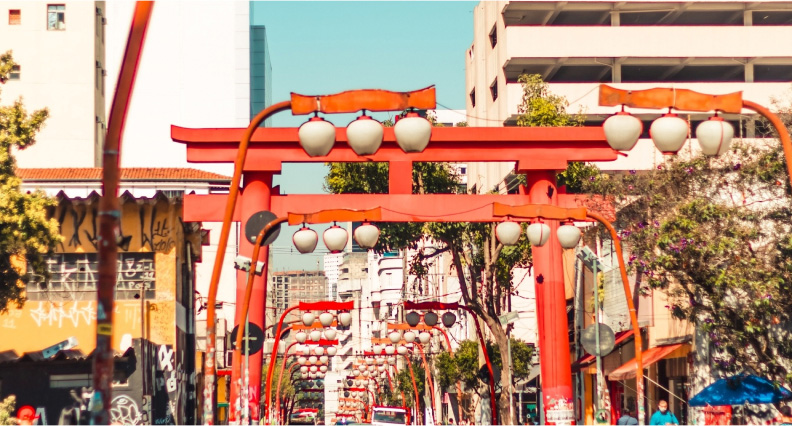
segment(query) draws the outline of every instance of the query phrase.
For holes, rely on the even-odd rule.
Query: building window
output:
[[[475,87],[470,93],[469,95],[472,107],[475,107],[476,105],[476,98]]]
[[[65,30],[65,5],[48,5],[47,14],[47,30]]]
[[[13,65],[12,68],[11,72],[9,74],[9,80],[20,80],[21,76],[21,69],[20,65]]]
[[[92,379],[91,374],[64,374],[56,375],[50,375],[50,388],[71,388],[88,387],[92,386]]]
[[[10,9],[9,11],[9,15],[8,24],[11,25],[20,25],[21,23],[21,10],[17,9]]]
[[[497,44],[497,25],[494,25],[492,29],[489,34],[489,39],[492,47],[494,48]]]
[[[492,84],[490,87],[490,90],[492,98],[493,101],[497,100],[498,96],[498,90],[497,77],[496,79]]]

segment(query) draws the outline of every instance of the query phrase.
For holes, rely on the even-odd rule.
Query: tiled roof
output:
[[[232,179],[227,176],[191,168],[121,168],[121,181],[189,181],[222,182],[227,183]],[[100,181],[102,177],[102,168],[20,168],[16,170],[18,176],[24,181]]]

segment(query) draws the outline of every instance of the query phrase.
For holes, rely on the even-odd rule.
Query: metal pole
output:
[[[507,328],[507,345],[509,364],[508,368],[511,373],[512,383],[513,385],[514,379],[513,362],[512,358],[510,333],[508,333],[508,325]],[[510,414],[510,418],[514,420],[513,392],[513,389],[509,389]]]
[[[600,330],[599,326],[600,320],[599,287],[599,280],[597,267],[598,259],[595,259],[592,265],[594,288],[595,337],[595,350],[597,375],[597,397],[595,403],[595,412],[602,407],[603,381],[602,360],[600,346]]]
[[[249,394],[249,342],[250,338],[249,333],[249,313],[245,319],[245,331],[244,349],[245,355],[244,362],[245,360],[244,370],[245,374],[244,376],[242,398],[243,396],[243,420],[241,424],[250,425]],[[248,270],[248,274],[252,273]]]

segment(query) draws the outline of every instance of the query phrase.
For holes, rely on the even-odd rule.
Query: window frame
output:
[[[13,64],[11,71],[9,72],[8,79],[9,81],[14,80],[16,81],[21,80],[21,66],[18,64],[14,65]]]
[[[8,25],[21,25],[21,9],[9,9],[8,21]]]
[[[47,16],[46,25],[48,31],[66,31],[65,14],[65,9],[66,5],[61,3],[62,4],[47,4]],[[55,26],[50,24],[52,14],[56,18],[54,22]]]

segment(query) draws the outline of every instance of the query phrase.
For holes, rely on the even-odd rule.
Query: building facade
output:
[[[775,97],[789,97],[792,78],[792,51],[776,41],[792,38],[792,1],[731,2],[635,1],[580,1],[510,1],[482,2],[474,9],[474,40],[465,54],[468,123],[473,126],[515,126],[523,93],[518,77],[523,74],[540,74],[552,93],[568,99],[568,112],[583,115],[586,125],[597,126],[618,109],[598,106],[598,86],[603,83],[630,90],[664,87],[683,88],[705,93],[720,94],[742,91],[744,98],[770,107]],[[639,321],[646,330],[647,350],[663,355],[646,364],[653,383],[647,382],[647,399],[666,398],[680,419],[697,420],[681,401],[711,381],[706,359],[689,352],[701,343],[690,343],[694,333],[692,326],[669,319],[664,294],[656,291],[649,297],[639,298]],[[650,169],[662,163],[664,158],[648,137],[649,123],[665,111],[634,109],[629,111],[644,121],[644,133],[635,148],[616,161],[596,164],[604,172]],[[625,330],[626,309],[618,294],[618,280],[611,248],[592,242],[591,246],[605,265],[604,282],[606,297],[601,319],[616,331]],[[606,374],[613,374],[608,384],[613,407],[635,407],[635,381],[619,372],[633,358],[630,345],[618,346],[605,363]],[[468,163],[468,188],[483,192],[494,190],[506,191],[514,163]],[[577,411],[579,422],[593,422],[592,401],[596,396],[593,374],[582,376],[576,404],[587,409]],[[590,284],[574,283],[584,296],[578,310],[587,311],[586,320],[578,320],[578,331],[593,321],[590,311],[594,277],[578,263],[576,277]],[[724,115],[735,127],[735,138],[747,139],[769,137],[756,126],[754,115]],[[692,127],[709,118],[709,114],[678,112]],[[699,151],[696,143],[689,139],[678,155],[691,157]],[[533,276],[526,276],[526,285],[533,288]],[[531,325],[518,323],[517,329],[529,329]],[[689,378],[693,372],[701,372],[695,381]]]
[[[17,65],[2,89],[2,104],[7,105],[22,97],[28,112],[44,108],[49,109],[49,118],[39,134],[35,145],[14,153],[19,165],[25,167],[95,167],[101,164],[101,148],[106,127],[105,103],[108,97],[106,49],[106,5],[104,1],[70,1],[51,3],[40,1],[1,1],[0,9],[0,53],[11,51]]]

